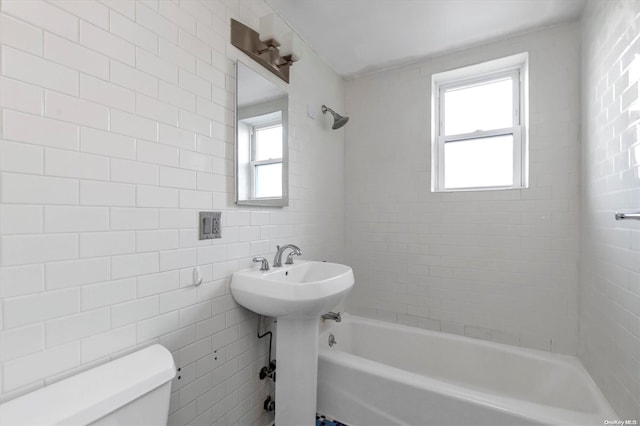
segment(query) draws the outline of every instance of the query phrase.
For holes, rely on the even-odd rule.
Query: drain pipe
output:
[[[261,334],[260,331],[264,316],[258,316],[257,327],[257,337],[261,339],[267,336],[269,337],[269,347],[267,361],[268,365],[261,368],[259,375],[260,380],[264,380],[268,376],[275,384],[276,378],[276,360],[272,360],[271,356],[272,354],[272,346],[273,334],[271,331],[267,331]],[[270,394],[264,401],[263,404],[264,411],[271,412],[275,411],[275,401]]]
[[[271,356],[272,354],[272,343],[273,335],[271,331],[268,331],[261,334],[260,331],[260,326],[263,320],[264,316],[258,316],[257,331],[257,336],[260,340],[266,336],[270,337],[269,338],[269,349],[268,353],[267,366],[263,366],[260,371],[259,376],[260,380],[264,380],[268,376],[274,383],[276,380],[276,360],[272,360]]]

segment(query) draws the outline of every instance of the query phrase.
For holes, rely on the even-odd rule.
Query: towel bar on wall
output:
[[[616,212],[615,215],[616,220],[631,219],[640,220],[640,212],[636,213],[626,213]]]

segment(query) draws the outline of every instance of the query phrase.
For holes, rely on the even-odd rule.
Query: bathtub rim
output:
[[[570,355],[551,353],[534,349],[520,347],[463,336],[362,317],[344,313],[342,323],[321,324],[319,360],[332,360],[342,366],[365,372],[371,372],[388,380],[402,378],[408,380],[409,384],[429,391],[478,404],[516,416],[550,424],[571,424],[580,425],[593,423],[600,424],[605,420],[620,419],[617,415],[579,359]],[[585,381],[596,402],[594,410],[589,412],[578,411],[547,405],[512,397],[489,390],[479,390],[475,388],[405,370],[347,352],[328,348],[327,339],[330,332],[336,328],[352,323],[361,323],[392,330],[404,331],[414,334],[425,335],[495,349],[530,358],[536,358],[557,365],[577,370]]]

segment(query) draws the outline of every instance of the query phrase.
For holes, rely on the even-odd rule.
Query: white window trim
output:
[[[250,193],[254,199],[263,199],[274,198],[272,197],[257,197],[256,192],[256,168],[263,165],[283,163],[283,157],[275,158],[270,158],[266,160],[254,160],[256,156],[256,131],[260,129],[278,126],[278,125],[283,126],[283,122],[280,120],[271,122],[257,124],[251,126],[250,142],[251,146],[250,145],[251,154],[250,152],[251,160],[249,163],[250,173]]]
[[[528,115],[528,77],[528,52],[467,67],[439,73],[432,76],[432,119],[431,123],[432,135],[432,183],[431,188],[432,192],[444,192],[477,191],[526,188],[528,184],[528,139],[527,135]],[[514,127],[487,130],[455,135],[444,135],[444,100],[443,91],[458,87],[462,87],[498,79],[503,76],[511,77],[514,85],[514,92],[513,119]],[[454,188],[444,188],[444,143],[504,135],[513,134],[513,154],[514,162],[513,167],[514,173],[512,185],[504,186]]]

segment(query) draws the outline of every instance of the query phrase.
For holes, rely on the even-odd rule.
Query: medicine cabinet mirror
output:
[[[288,206],[288,148],[287,139],[288,117],[288,96],[286,91],[280,88],[238,60],[237,65],[236,112],[236,203],[240,205],[275,206]]]

